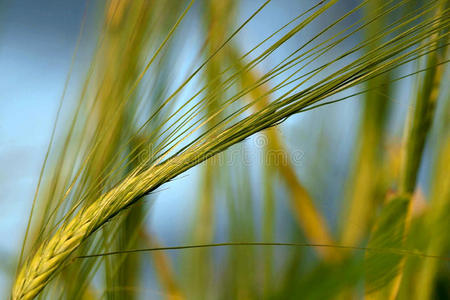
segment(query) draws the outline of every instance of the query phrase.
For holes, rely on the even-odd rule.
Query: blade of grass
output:
[[[401,173],[398,196],[391,201],[382,211],[374,226],[374,230],[372,233],[369,244],[374,246],[383,245],[387,246],[392,244],[401,245],[405,235],[408,231],[410,220],[411,200],[415,187],[423,151],[434,113],[434,108],[438,96],[437,87],[441,81],[442,66],[438,66],[427,70],[424,75],[424,81],[419,87],[414,103],[414,108],[411,113],[405,132],[405,141]],[[375,274],[382,273],[389,274],[381,278],[376,276],[370,277],[367,283],[367,288],[366,295],[372,299],[395,299],[397,295],[399,286],[402,278],[402,272],[404,261],[400,256],[388,261],[379,262],[377,256],[368,256],[367,263],[378,264],[378,270]],[[437,51],[430,54],[427,58],[427,65],[436,65],[439,53]],[[390,224],[384,222],[383,218],[397,214],[398,218]],[[437,11],[436,15],[442,15],[448,13],[442,8],[446,6],[442,5]],[[392,206],[399,202],[406,205],[400,206],[393,212]],[[430,37],[431,42],[437,44],[436,35]],[[384,232],[376,229],[381,227],[384,227]],[[387,268],[394,272],[386,272]]]

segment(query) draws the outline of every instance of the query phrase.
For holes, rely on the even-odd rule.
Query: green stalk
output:
[[[371,223],[372,212],[376,208],[378,192],[380,181],[380,167],[383,161],[382,150],[385,137],[385,127],[390,104],[390,76],[388,72],[385,75],[378,77],[367,82],[368,89],[372,90],[365,94],[358,143],[357,157],[355,162],[356,166],[351,177],[350,189],[347,193],[350,197],[348,209],[344,218],[345,225],[343,230],[341,239],[343,244],[350,245],[357,245],[366,234]],[[367,19],[372,19],[377,16],[377,11],[386,2],[379,0],[369,1],[364,8],[364,12]],[[378,18],[367,27],[366,34],[368,38],[375,36],[379,29],[383,27],[387,23],[385,18]],[[369,46],[367,52],[380,45],[384,41],[379,41]]]
[[[443,50],[430,53],[426,58],[427,71],[419,75],[418,89],[412,102],[412,106],[405,130],[403,151],[399,186],[397,194],[381,212],[375,224],[369,243],[373,247],[388,247],[394,245],[400,246],[404,244],[404,236],[408,233],[409,225],[411,221],[411,208],[412,196],[416,187],[417,176],[422,159],[424,149],[434,115],[435,108],[439,93],[443,69],[442,65],[436,64],[443,59],[442,51],[445,55],[445,46]],[[367,282],[367,299],[396,299],[403,274],[404,258],[395,257],[388,261],[382,266],[376,268],[384,268],[398,271],[385,278],[382,283],[375,279]],[[436,12],[436,16],[442,16],[445,6],[445,2],[441,0],[441,5]],[[368,256],[367,262],[375,262],[383,258],[375,256]],[[438,45],[438,34],[430,36],[430,42]],[[390,223],[383,222],[391,216],[403,216]],[[374,283],[380,286],[374,291]],[[377,228],[383,228],[383,230],[376,231]]]
[[[450,182],[448,179],[448,173],[450,169],[450,98],[447,94],[447,99],[443,98],[446,104],[442,106],[444,112],[442,118],[444,123],[438,135],[440,142],[438,142],[438,149],[436,152],[431,193],[431,202],[426,215],[425,231],[427,235],[427,241],[426,252],[438,255],[445,255],[450,248],[450,236],[447,229],[448,217],[450,214]],[[437,272],[440,266],[439,262],[430,260],[420,261],[418,273],[415,279],[416,284],[414,289],[415,293],[413,294],[415,299],[432,299],[436,296],[433,293]],[[442,82],[449,82],[448,73]]]

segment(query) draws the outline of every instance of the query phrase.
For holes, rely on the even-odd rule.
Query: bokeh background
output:
[[[11,277],[21,245],[31,204],[68,72],[82,23],[85,17],[85,25],[67,95],[68,101],[76,101],[77,90],[82,83],[84,71],[91,61],[102,18],[103,1],[81,1],[18,0],[0,2],[0,236],[0,295],[7,295],[10,289]],[[204,189],[204,164],[199,165],[165,185],[145,200],[147,213],[145,228],[163,245],[180,245],[195,242],[195,228],[203,227],[212,232],[212,242],[230,241],[230,203],[237,205],[238,226],[249,226],[238,229],[242,234],[238,239],[264,240],[264,229],[266,209],[273,211],[274,219],[272,238],[276,241],[307,241],[291,209],[289,188],[276,171],[271,174],[273,207],[266,207],[264,148],[268,142],[266,135],[257,134],[226,151],[233,159],[224,163],[233,170],[217,176],[213,194],[212,214],[206,222],[198,218],[201,194]],[[338,239],[345,224],[345,208],[348,204],[350,180],[357,164],[358,146],[364,115],[364,94],[347,100],[293,116],[273,130],[280,136],[295,169],[295,175],[309,193],[317,209],[323,216],[332,235]],[[414,77],[394,83],[388,97],[389,109],[386,118],[386,133],[381,150],[393,168],[392,177],[396,177],[400,143],[414,85]],[[235,44],[238,49],[249,49],[274,29],[315,3],[315,1],[286,1],[271,2],[236,38]],[[189,14],[184,29],[189,39],[182,46],[172,74],[182,73],[195,58],[204,34],[202,5],[205,1],[198,1]],[[338,17],[360,2],[343,0],[332,10],[323,15],[305,31],[296,36],[273,54],[272,58],[257,67],[260,72],[268,70],[278,58],[286,57],[303,41],[315,35],[325,21]],[[190,255],[198,249],[167,252],[178,278],[184,278],[185,274],[195,274],[196,262]],[[430,141],[426,148],[419,176],[420,195],[417,206],[425,206],[429,192],[429,175],[433,145]],[[236,2],[233,11],[234,24],[240,24],[260,5],[261,1],[244,0]],[[151,262],[143,266],[146,284],[144,294],[161,297],[162,290]],[[210,249],[213,274],[220,275],[228,249]],[[275,269],[281,270],[286,267],[293,250],[278,248],[273,253]],[[257,276],[263,269],[258,262],[249,277]],[[407,64],[399,72],[408,73],[414,70],[415,64]],[[349,24],[362,16],[363,10],[350,17]],[[255,250],[261,263],[264,259],[264,249]],[[313,249],[304,249],[307,257],[317,257]],[[348,43],[363,38],[361,34],[355,34]],[[242,191],[242,182],[246,182],[246,189]],[[307,270],[310,263],[302,261]],[[395,182],[385,192],[395,188]],[[351,89],[348,94],[359,89]]]

